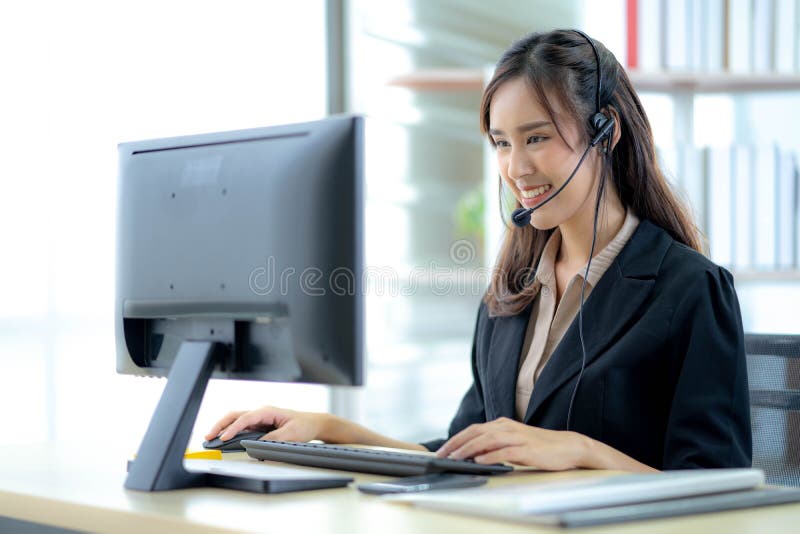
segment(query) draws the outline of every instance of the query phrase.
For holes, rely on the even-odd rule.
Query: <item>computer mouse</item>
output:
[[[243,440],[257,440],[275,428],[268,428],[264,430],[254,431],[243,431],[238,433],[230,439],[226,441],[222,441],[219,437],[209,440],[203,442],[203,447],[207,449],[226,451],[245,451],[245,448],[239,443]]]

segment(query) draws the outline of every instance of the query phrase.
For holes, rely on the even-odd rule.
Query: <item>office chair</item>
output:
[[[750,397],[753,446],[753,466],[764,470],[767,483],[772,484],[800,487],[800,335],[774,335],[745,333],[745,347],[747,362]]]

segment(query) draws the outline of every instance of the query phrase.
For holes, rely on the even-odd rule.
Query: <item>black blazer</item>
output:
[[[691,249],[673,240],[667,232],[644,219],[585,301],[583,313],[587,362],[574,402],[570,429],[605,443],[646,464],[659,469],[750,466],[751,462],[751,439],[748,385],[740,309],[730,273]],[[471,424],[490,421],[500,417],[515,418],[515,389],[523,341],[531,310],[509,317],[489,317],[485,303],[480,303],[472,350],[473,383],[464,397],[449,429],[450,437]],[[582,356],[576,317],[539,375],[523,422],[544,428],[564,431],[570,399],[581,365]],[[437,440],[422,444],[433,451],[445,440]]]

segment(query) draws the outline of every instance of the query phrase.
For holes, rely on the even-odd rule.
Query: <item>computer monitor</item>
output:
[[[168,382],[126,481],[127,488],[146,490],[170,489],[208,483],[206,479],[185,472],[181,462],[209,377],[222,378],[351,385],[363,384],[363,118],[356,116],[335,116],[318,121],[253,129],[119,144],[119,163],[115,315],[118,373],[168,377]]]

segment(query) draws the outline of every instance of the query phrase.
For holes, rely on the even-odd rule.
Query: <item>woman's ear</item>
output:
[[[609,147],[612,151],[616,145],[621,137],[621,125],[620,116],[616,109],[612,106],[608,106],[604,111],[612,116],[614,120],[614,129],[609,141],[610,145]]]

